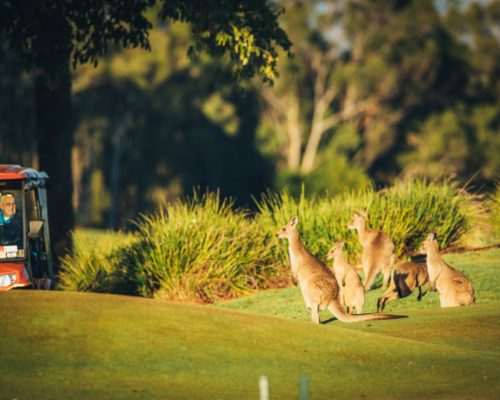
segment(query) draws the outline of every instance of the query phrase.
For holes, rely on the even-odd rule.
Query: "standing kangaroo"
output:
[[[468,278],[461,272],[456,270],[447,264],[441,257],[439,253],[439,247],[437,242],[435,233],[430,233],[422,245],[422,251],[425,251],[427,255],[427,260],[426,262],[429,275],[430,286],[431,290],[438,290],[440,297],[440,303],[441,307],[450,307],[470,305],[475,303],[475,295],[473,287]]]
[[[328,253],[326,258],[329,260],[334,259],[333,268],[336,280],[339,286],[339,295],[341,306],[347,306],[347,312],[352,314],[355,306],[357,314],[361,313],[365,298],[365,292],[359,276],[353,268],[347,261],[343,253],[343,248],[344,242],[340,241],[335,243]]]
[[[428,286],[422,293],[422,287],[429,282],[429,277],[426,264],[413,262],[407,262],[401,261],[396,264],[392,276],[391,282],[389,288],[382,296],[378,298],[377,305],[377,312],[382,311],[388,303],[398,298],[403,298],[408,296],[418,288],[419,293],[417,298],[418,302],[428,292]]]
[[[369,290],[377,274],[382,271],[384,276],[383,279],[383,287],[385,288],[389,285],[391,267],[394,261],[394,245],[390,237],[383,232],[369,229],[367,225],[367,219],[366,212],[364,209],[361,213],[357,212],[353,216],[352,220],[348,223],[347,228],[357,230],[360,242],[362,246],[361,264],[365,275],[364,285],[365,291]]]
[[[277,232],[276,237],[288,240],[289,248],[289,252],[292,274],[299,284],[306,306],[311,313],[312,322],[316,323],[320,323],[319,311],[327,308],[339,320],[345,322],[357,322],[371,320],[377,320],[397,318],[402,318],[402,316],[379,314],[351,315],[345,312],[339,301],[339,290],[337,281],[332,271],[323,263],[313,256],[301,242],[299,232],[297,228],[298,217],[291,217],[291,221]]]

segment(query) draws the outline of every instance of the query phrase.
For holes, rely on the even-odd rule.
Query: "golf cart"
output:
[[[48,176],[45,172],[39,172],[30,168],[25,168],[18,165],[0,165],[0,291],[6,291],[15,288],[31,287],[38,289],[49,289],[52,277],[52,265],[51,258],[46,189]]]

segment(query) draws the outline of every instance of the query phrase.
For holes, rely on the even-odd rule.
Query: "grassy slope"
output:
[[[457,269],[462,271],[472,280],[476,293],[477,304],[489,303],[493,301],[500,301],[500,292],[499,288],[500,280],[500,247],[486,251],[455,254],[448,254],[443,257],[448,263]],[[305,308],[300,291],[296,286],[287,289],[271,290],[218,304],[222,307],[245,310],[268,315],[277,315],[293,319],[306,319],[310,316]],[[424,296],[421,302],[416,301],[417,294],[416,292],[406,298],[389,303],[384,311],[388,312],[412,309],[433,308],[439,307],[439,295],[434,291]],[[375,312],[377,300],[386,290],[379,288],[367,293],[363,310],[365,312]],[[323,318],[329,318],[328,312],[323,312]],[[378,284],[382,280],[379,275]]]
[[[0,399],[92,399],[254,399],[258,397],[258,377],[263,374],[269,375],[272,399],[297,399],[297,382],[301,373],[309,375],[311,399],[394,398],[492,398],[498,398],[500,393],[500,351],[499,347],[500,317],[500,301],[479,294],[479,304],[472,307],[453,309],[425,308],[408,310],[409,319],[347,325],[336,321],[319,326],[308,323],[306,314],[299,313],[296,321],[286,308],[295,309],[297,290],[270,291],[252,297],[254,305],[260,303],[259,297],[283,304],[283,315],[273,317],[219,307],[178,304],[139,298],[81,293],[20,291],[1,294],[0,321]],[[497,269],[489,268],[491,278],[497,275],[499,257],[492,256]]]

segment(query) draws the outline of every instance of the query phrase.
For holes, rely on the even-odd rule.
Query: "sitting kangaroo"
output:
[[[353,268],[347,261],[343,253],[343,248],[344,242],[340,241],[333,244],[327,255],[328,260],[334,259],[333,268],[336,280],[339,286],[339,292],[340,303],[343,307],[347,305],[347,312],[352,314],[355,306],[357,313],[361,313],[365,298],[365,292],[359,276]]]
[[[437,242],[435,233],[430,233],[422,245],[422,251],[426,252],[427,256],[427,261],[426,261],[429,277],[430,286],[431,290],[438,290],[440,297],[440,303],[441,307],[450,307],[470,305],[475,303],[475,296],[473,286],[467,277],[461,272],[456,270],[447,264],[441,257],[439,253],[439,247]]]
[[[371,320],[377,320],[397,318],[402,318],[402,316],[379,314],[351,315],[345,312],[342,306],[340,305],[338,284],[332,271],[323,263],[313,256],[301,242],[299,232],[297,228],[298,217],[291,217],[291,221],[277,232],[276,237],[283,239],[287,239],[289,244],[289,252],[292,274],[298,282],[305,302],[306,307],[310,310],[312,322],[316,323],[320,323],[319,310],[327,309],[339,320],[345,322],[357,322]]]
[[[360,242],[362,246],[361,263],[365,276],[364,285],[365,291],[369,290],[377,274],[382,271],[384,276],[383,281],[383,287],[385,288],[389,285],[391,267],[394,261],[394,245],[390,237],[383,232],[369,229],[367,225],[367,220],[366,209],[359,213],[357,211],[347,226],[348,229],[353,229],[357,230]]]
[[[422,263],[400,261],[396,265],[392,275],[391,283],[387,291],[382,296],[378,298],[377,305],[377,312],[382,311],[388,303],[396,299],[407,297],[418,288],[419,293],[417,298],[418,302],[428,292],[428,285],[422,293],[422,287],[428,283],[429,278],[426,264]]]

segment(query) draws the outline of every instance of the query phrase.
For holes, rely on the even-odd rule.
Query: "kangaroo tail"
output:
[[[379,313],[377,314],[361,314],[353,315],[346,313],[338,303],[339,302],[332,301],[328,306],[329,311],[339,320],[343,322],[350,323],[366,321],[377,320],[382,320],[402,318],[407,318],[407,316],[401,315],[392,315]]]

